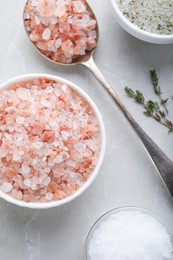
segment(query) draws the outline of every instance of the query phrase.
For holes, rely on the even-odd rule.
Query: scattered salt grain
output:
[[[70,63],[74,60],[80,56],[85,54],[95,48],[97,43],[96,21],[87,6],[86,0],[45,0],[47,1],[39,0],[28,0],[24,12],[25,26],[31,40],[40,51],[45,55],[51,59],[58,62],[63,63]]]
[[[134,260],[140,259],[141,260],[173,260],[173,247],[170,236],[167,232],[164,226],[153,217],[148,214],[138,210],[132,210],[124,210],[117,212],[113,212],[109,215],[105,216],[101,222],[97,225],[91,236],[88,246],[88,255],[87,259],[90,260]]]
[[[150,0],[136,0],[138,1],[130,0],[115,0],[118,4],[120,9],[124,16],[128,19],[134,24],[145,31],[147,31],[156,34],[163,34],[168,35],[173,34],[173,4],[172,0],[164,0],[160,1]]]

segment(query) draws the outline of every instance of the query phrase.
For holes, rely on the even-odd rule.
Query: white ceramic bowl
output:
[[[86,100],[94,111],[99,123],[100,130],[101,136],[101,147],[99,156],[97,164],[89,179],[72,195],[67,197],[67,198],[61,200],[46,202],[47,203],[34,202],[26,203],[28,202],[18,200],[13,198],[9,195],[1,190],[0,191],[0,197],[13,204],[23,207],[40,209],[47,208],[56,207],[62,205],[71,201],[76,198],[84,192],[92,183],[96,177],[99,171],[104,157],[105,149],[106,138],[105,135],[105,128],[99,111],[95,104],[87,94],[79,87],[72,83],[71,82],[59,77],[46,74],[27,74],[25,75],[19,76],[12,79],[0,85],[0,90],[7,89],[13,84],[18,82],[27,81],[31,80],[38,77],[45,78],[59,82],[65,83]]]
[[[117,21],[120,25],[124,29],[130,34],[139,39],[147,42],[159,44],[166,44],[173,43],[173,35],[160,35],[148,32],[141,29],[137,26],[130,22],[121,12],[116,0],[111,0],[112,5],[115,12],[115,17]]]

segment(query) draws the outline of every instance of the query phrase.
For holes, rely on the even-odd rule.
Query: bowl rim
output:
[[[12,78],[0,84],[0,91],[6,90],[11,85],[18,82],[27,81],[31,80],[35,78],[45,78],[51,80],[52,80],[66,84],[73,90],[87,101],[87,102],[91,107],[95,114],[99,124],[101,137],[101,143],[99,157],[96,166],[88,180],[73,194],[64,199],[60,200],[52,201],[43,203],[39,202],[27,202],[19,200],[13,198],[9,195],[1,190],[0,191],[0,198],[1,198],[9,202],[18,206],[23,207],[35,209],[43,209],[55,207],[63,205],[71,201],[81,195],[92,183],[98,174],[102,164],[104,158],[106,143],[106,138],[105,127],[103,122],[102,117],[96,105],[89,95],[78,86],[70,81],[58,76],[42,73],[31,73],[29,74],[25,74],[15,77]]]
[[[162,218],[161,218],[155,213],[150,210],[147,209],[142,207],[134,206],[121,206],[112,209],[108,211],[103,214],[94,222],[89,230],[89,231],[85,240],[84,251],[84,258],[85,260],[89,260],[87,252],[89,243],[92,236],[95,230],[100,223],[109,216],[113,213],[114,214],[115,214],[122,211],[129,211],[127,210],[134,211],[139,211],[149,215],[151,217],[152,217],[159,223],[164,227],[167,233],[170,237],[173,246],[173,234],[167,226]]]
[[[161,41],[172,40],[173,42],[173,34],[167,35],[160,34],[156,34],[146,31],[142,29],[136,25],[134,24],[124,16],[120,9],[118,5],[117,0],[111,0],[112,4],[117,15],[119,19],[123,23],[129,28],[140,35],[144,37],[147,37],[148,39],[152,38],[156,40],[163,40]],[[147,42],[147,39],[146,40]]]

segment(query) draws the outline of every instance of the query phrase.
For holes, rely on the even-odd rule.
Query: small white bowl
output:
[[[139,39],[148,42],[158,44],[168,44],[173,43],[173,35],[161,35],[148,32],[141,29],[136,25],[130,22],[122,13],[120,9],[116,0],[111,0],[112,5],[115,12],[115,17],[117,21],[120,25],[125,30],[130,34]]]
[[[66,84],[70,87],[82,97],[84,98],[91,107],[93,111],[94,111],[99,123],[101,137],[100,152],[97,164],[91,175],[87,181],[72,195],[67,197],[67,198],[60,200],[52,201],[43,203],[39,202],[27,202],[19,200],[13,198],[9,195],[1,190],[0,191],[0,197],[7,201],[11,203],[19,206],[24,207],[35,209],[42,209],[56,207],[67,203],[71,201],[81,195],[92,183],[96,177],[99,171],[103,161],[105,150],[106,138],[105,133],[105,129],[100,112],[99,113],[98,109],[95,104],[92,100],[81,88],[67,80],[63,79],[63,78],[46,74],[27,74],[25,75],[19,76],[5,82],[0,85],[0,91],[4,90],[5,89],[9,89],[10,86],[15,83],[25,81],[29,81],[35,78],[44,78]]]

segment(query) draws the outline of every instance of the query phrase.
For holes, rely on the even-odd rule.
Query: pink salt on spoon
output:
[[[143,145],[150,156],[149,157],[157,169],[172,199],[173,197],[173,180],[171,176],[172,175],[173,163],[142,129],[134,119],[123,104],[113,88],[108,83],[98,68],[93,59],[93,54],[97,45],[98,33],[99,35],[98,24],[96,18],[92,10],[86,0],[28,0],[24,8],[24,25],[30,40],[41,54],[53,62],[58,64],[69,65],[81,64],[88,68],[98,80],[112,99],[120,109],[137,134]]]

